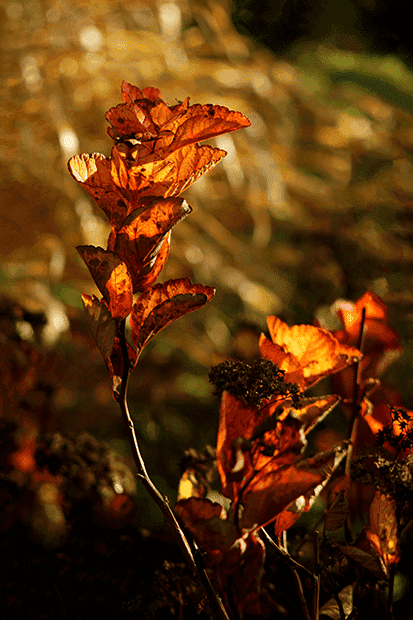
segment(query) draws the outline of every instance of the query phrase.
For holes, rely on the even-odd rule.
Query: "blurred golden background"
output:
[[[413,385],[411,381],[413,300],[413,74],[398,57],[363,52],[363,43],[342,50],[329,40],[308,41],[292,54],[276,55],[235,30],[229,0],[162,1],[112,0],[5,0],[0,7],[1,54],[0,147],[0,188],[2,203],[0,234],[0,294],[21,304],[30,314],[18,321],[19,337],[42,350],[41,385],[32,408],[40,408],[44,430],[89,431],[122,454],[128,453],[120,416],[112,396],[106,370],[83,317],[80,292],[94,292],[93,283],[74,247],[80,244],[106,245],[108,229],[104,215],[67,172],[67,159],[74,154],[100,152],[109,156],[111,143],[106,133],[105,111],[120,102],[120,84],[123,79],[139,87],[157,86],[168,104],[191,96],[191,102],[220,104],[244,113],[251,121],[251,128],[216,139],[215,145],[229,152],[223,162],[183,194],[195,211],[173,230],[170,256],[161,278],[190,277],[192,281],[217,287],[217,295],[205,308],[176,322],[157,337],[145,352],[130,382],[130,407],[144,444],[143,451],[155,482],[173,499],[179,477],[178,462],[185,448],[215,442],[219,407],[207,378],[208,367],[230,357],[250,359],[258,354],[258,337],[271,313],[290,323],[310,322],[338,298],[357,299],[368,288],[389,304],[391,322],[404,341],[405,354],[388,376],[412,409]],[[157,518],[156,508],[148,507],[148,523]],[[7,378],[9,361],[3,357],[1,370]],[[33,329],[33,319],[39,313],[45,316]],[[7,398],[3,396],[2,409],[6,414]],[[0,385],[7,391],[6,379]]]

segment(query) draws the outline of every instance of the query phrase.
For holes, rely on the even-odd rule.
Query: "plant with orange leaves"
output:
[[[221,398],[216,457],[221,486],[218,502],[211,501],[209,477],[201,475],[196,459],[184,469],[179,489],[179,499],[174,511],[152,482],[145,468],[127,401],[128,379],[144,347],[159,331],[178,318],[203,306],[214,294],[213,288],[192,283],[186,278],[155,284],[168,256],[171,229],[191,212],[191,207],[178,195],[223,158],[226,152],[198,142],[249,126],[248,118],[219,105],[190,105],[188,100],[168,107],[157,88],[139,89],[123,81],[121,90],[123,102],[107,112],[108,132],[114,143],[109,159],[99,154],[74,156],[68,161],[71,174],[97,202],[112,226],[107,248],[83,246],[77,247],[102,296],[81,295],[92,334],[108,368],[115,400],[120,404],[139,476],[159,507],[175,535],[189,565],[200,580],[214,615],[221,619],[269,615],[280,608],[262,586],[267,542],[291,566],[298,586],[303,612],[307,620],[319,617],[321,566],[317,558],[315,571],[307,569],[292,558],[285,544],[285,532],[310,508],[339,470],[347,453],[346,474],[336,486],[325,520],[325,530],[338,530],[346,523],[345,502],[341,501],[351,488],[350,469],[356,424],[368,396],[366,379],[379,374],[390,351],[399,351],[398,338],[387,325],[386,309],[382,301],[369,293],[352,306],[341,304],[336,307],[344,329],[334,332],[320,326],[297,325],[290,328],[276,316],[267,317],[269,336],[260,336],[261,359],[253,363],[225,362],[211,370],[210,378]],[[351,530],[347,530],[345,543],[334,548],[339,561],[349,557],[364,569],[371,564],[380,576],[392,580],[399,557],[398,503],[391,493],[378,489],[370,507],[369,522],[363,531],[365,547],[350,543]],[[305,454],[308,435],[342,400],[352,407],[350,435],[329,449],[310,455]],[[304,392],[326,377],[336,377],[337,393],[313,397]],[[311,616],[298,571],[308,572],[312,586],[312,612]],[[341,620],[345,619],[340,592],[333,590]],[[363,329],[368,338],[361,353]],[[272,524],[275,541],[265,528]],[[321,548],[316,535],[316,558]]]

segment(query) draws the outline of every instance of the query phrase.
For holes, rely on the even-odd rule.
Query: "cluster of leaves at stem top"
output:
[[[155,283],[167,259],[172,228],[191,212],[191,207],[178,195],[219,162],[227,154],[223,150],[206,145],[201,146],[198,142],[251,125],[249,120],[242,114],[217,105],[189,105],[189,98],[171,107],[164,102],[158,89],[149,87],[142,90],[123,81],[121,89],[122,103],[107,111],[106,118],[110,124],[108,132],[114,143],[109,159],[98,153],[77,155],[69,159],[69,169],[72,175],[96,201],[109,220],[111,231],[106,249],[87,245],[77,248],[102,295],[101,300],[93,295],[81,295],[93,336],[109,370],[114,396],[118,397],[124,371],[124,355],[121,346],[121,332],[126,318],[130,317],[132,343],[127,343],[130,370],[135,366],[143,348],[155,334],[174,320],[204,305],[214,294],[214,288],[191,283],[187,278],[171,280],[161,284]],[[134,294],[140,295],[134,303]]]

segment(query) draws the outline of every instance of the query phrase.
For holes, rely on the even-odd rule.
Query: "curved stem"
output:
[[[171,508],[168,499],[162,495],[153,483],[148,474],[141,453],[133,421],[130,415],[127,402],[127,390],[129,377],[131,369],[125,333],[125,319],[120,323],[119,332],[120,342],[123,358],[123,366],[122,379],[118,401],[125,424],[130,445],[137,470],[137,474],[162,513],[165,520],[173,532],[188,565],[191,570],[199,579],[216,617],[220,620],[230,620],[224,607],[213,587],[206,571],[195,559],[188,541]]]

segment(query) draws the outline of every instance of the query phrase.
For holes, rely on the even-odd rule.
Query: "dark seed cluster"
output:
[[[263,401],[280,395],[293,398],[294,404],[298,404],[299,394],[299,386],[287,382],[284,377],[285,373],[269,360],[261,359],[251,362],[229,360],[211,368],[209,375],[209,380],[215,386],[214,395],[220,395],[226,391],[252,405],[258,408],[262,405]]]

